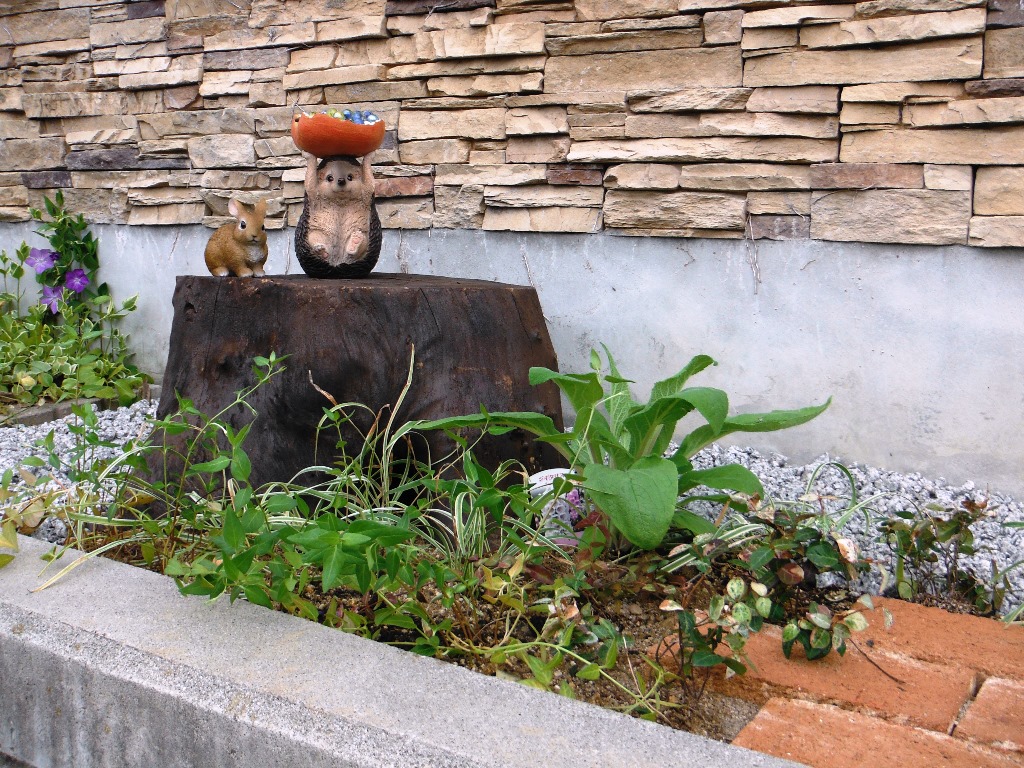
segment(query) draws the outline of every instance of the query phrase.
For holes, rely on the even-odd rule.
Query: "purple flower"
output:
[[[79,268],[70,271],[66,274],[65,287],[79,295],[89,284],[89,281],[84,270]]]
[[[25,263],[29,266],[34,269],[38,275],[53,267],[59,254],[52,250],[48,249],[44,249],[32,248],[28,257]]]
[[[64,292],[64,287],[59,287],[43,286],[41,303],[47,306],[52,313],[56,314],[58,311],[58,303]]]

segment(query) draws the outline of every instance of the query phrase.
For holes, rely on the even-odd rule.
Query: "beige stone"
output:
[[[430,78],[426,85],[428,93],[433,96],[483,96],[495,94],[539,92],[543,88],[543,74],[536,72],[523,74],[507,74]]]
[[[831,162],[836,160],[837,149],[835,141],[799,138],[708,137],[697,138],[600,140],[574,143],[567,158],[571,162],[697,162],[714,160],[731,161],[800,162]]]
[[[605,226],[617,228],[647,228],[670,229],[692,227],[712,229],[743,229],[745,225],[745,196],[713,193],[681,192],[650,192],[612,189],[607,191],[603,210]]]
[[[923,167],[919,165],[874,163],[830,163],[811,166],[811,186],[815,189],[921,188],[924,186]]]
[[[203,72],[200,68],[190,70],[172,70],[164,72],[156,72],[122,75],[118,77],[118,87],[123,90],[146,90],[200,83],[203,77]]]
[[[509,137],[507,148],[505,152],[506,162],[517,164],[546,163],[557,163],[566,160],[571,144],[569,137],[554,137],[550,136],[530,137],[517,137]]]
[[[451,228],[480,229],[483,223],[485,206],[483,201],[484,187],[480,184],[467,184],[456,186],[435,186],[433,226],[439,228]]]
[[[134,143],[137,138],[136,130],[127,129],[94,129],[96,130],[72,131],[67,132],[64,138],[69,146],[84,145],[117,145]]]
[[[127,195],[124,189],[66,189],[64,193],[67,209],[81,215],[91,224],[125,224],[128,220],[128,210]]]
[[[39,139],[12,139],[0,142],[0,168],[12,171],[27,171],[51,169],[63,167],[65,155],[65,144],[63,138],[41,138]]]
[[[541,183],[546,182],[546,166],[541,164],[515,164],[511,164],[497,166],[450,164],[440,164],[435,167],[435,184],[439,186],[485,185],[502,186]]]
[[[811,192],[750,192],[747,196],[747,212],[751,215],[771,214],[780,215],[792,215],[809,216],[811,207]]]
[[[969,244],[974,246],[987,247],[1010,247],[1019,248],[1024,247],[1024,216],[1001,216],[995,217],[975,216],[970,219]]]
[[[403,163],[425,164],[444,163],[463,163],[468,161],[472,144],[469,140],[463,139],[450,138],[432,140],[403,142],[398,149]]]
[[[571,114],[567,116],[567,122],[570,128],[577,127],[625,127],[626,115],[622,113],[615,114],[609,113],[599,113],[595,114],[585,113],[580,114]]]
[[[569,133],[570,138],[573,142],[606,139],[622,139],[626,137],[625,129],[625,125],[620,126],[571,127]]]
[[[677,0],[575,0],[574,6],[577,18],[584,21],[644,17],[672,16],[677,13]]]
[[[128,225],[169,225],[202,224],[206,205],[200,202],[195,204],[179,205],[137,206],[132,208],[129,214]]]
[[[497,165],[506,163],[508,160],[506,150],[471,150],[469,157],[469,163],[475,165]]]
[[[873,162],[1002,165],[1024,164],[1024,127],[1013,126],[982,129],[966,128],[924,129],[884,129],[844,135],[840,153],[842,162]]]
[[[460,28],[418,33],[408,38],[393,38],[393,50],[397,50],[406,40],[411,41],[415,51],[415,57],[411,61],[432,61],[450,59],[502,56],[520,56],[530,54],[542,54],[545,50],[545,38],[544,25],[539,23],[495,25],[479,28]],[[397,54],[399,62],[409,54]]]
[[[985,79],[1020,77],[1024,76],[1024,26],[1002,29],[990,29],[985,34],[984,54],[985,60],[984,75]]]
[[[189,158],[193,166],[199,168],[217,168],[252,167],[256,160],[253,136],[244,134],[221,134],[196,137],[187,142]]]
[[[924,164],[924,176],[925,188],[941,190],[971,190],[973,183],[973,169],[969,166]]]
[[[873,125],[896,124],[901,123],[902,110],[899,104],[854,102],[845,104],[840,114],[840,122],[844,125]]]
[[[132,59],[144,57],[158,57],[167,56],[169,52],[166,40],[158,40],[134,44],[128,44],[115,46],[114,51],[114,58],[119,59]],[[93,60],[97,61],[97,54],[102,51],[93,51]],[[103,49],[102,52],[106,52],[110,49]]]
[[[4,207],[17,206],[28,206],[30,203],[28,191],[26,187],[20,185],[0,186],[0,206]]]
[[[23,109],[22,88],[0,88],[0,111],[4,111],[21,112]]]
[[[973,210],[976,215],[997,216],[1024,216],[1024,168],[1019,167],[995,167],[979,168],[975,180]]]
[[[627,228],[623,229],[612,229],[606,230],[610,236],[651,238],[655,237],[678,238],[721,239],[744,239],[745,235],[743,230],[706,229],[699,228]]]
[[[55,40],[79,39],[90,35],[90,17],[89,8],[83,7],[63,10],[50,10],[34,13],[26,13],[6,16],[3,23],[7,32],[3,33],[3,44],[18,46]],[[16,6],[9,5],[8,10]]]
[[[296,3],[289,0],[252,0],[252,6],[248,22],[254,27],[262,28],[273,25],[284,25],[308,21],[316,22],[363,16],[384,14],[385,4],[384,0],[302,0]],[[221,0],[228,5],[221,12],[230,12],[233,6],[237,12],[238,0]]]
[[[483,139],[498,139],[505,138],[505,118],[506,110],[502,108],[488,108],[484,109],[456,110],[402,110],[398,126],[398,137],[400,141],[417,140],[451,137]]]
[[[166,34],[166,23],[163,16],[118,22],[91,24],[89,28],[89,37],[93,48],[162,40]]]
[[[245,50],[251,48],[285,46],[313,44],[316,39],[315,25],[311,22],[289,24],[289,26],[270,26],[259,29],[247,28],[243,30],[229,29],[203,38],[203,47],[205,51]]]
[[[713,11],[705,14],[703,20],[704,40],[707,45],[720,45],[740,42],[742,35],[742,20],[744,13],[741,9],[732,11]]]
[[[945,13],[937,12],[888,17],[866,20],[862,19],[846,21],[835,24],[816,25],[804,27],[800,33],[800,44],[812,48],[835,47],[911,41],[935,38],[973,35],[985,32],[986,8],[971,8]]]
[[[593,113],[622,112],[624,108],[626,91],[578,91],[573,92],[546,93],[518,96],[511,96],[506,99],[506,105],[510,107],[558,105],[568,105],[570,115],[582,112]]]
[[[299,150],[290,136],[269,139],[257,139],[254,143],[254,149],[258,158],[289,156],[301,154]]]
[[[116,92],[63,92],[51,93],[23,94],[21,100],[25,115],[30,118],[49,118],[76,117],[84,115],[98,115],[123,114],[126,110],[126,100],[124,94]]]
[[[71,172],[72,187],[84,189],[96,189],[126,187],[130,186],[138,189],[149,187],[166,186],[172,182],[184,184],[189,183],[187,178],[178,179],[173,172],[162,170],[136,170],[132,171],[99,171]]]
[[[922,190],[878,190],[850,191],[817,192],[812,195],[811,220],[811,237],[821,240],[933,244],[962,244],[967,242],[968,225],[971,214],[970,194],[966,192]]]
[[[553,56],[575,55],[667,49],[699,47],[704,39],[700,29],[668,29],[630,32],[613,32],[565,37],[554,37],[548,36],[546,44],[547,52]]]
[[[739,49],[732,47],[668,50],[584,56],[557,56],[549,58],[545,70],[545,91],[550,92],[564,92],[606,90],[632,90],[639,84],[652,89],[686,86],[740,86],[742,77],[742,64]]]
[[[810,169],[807,165],[791,165],[768,163],[706,163],[681,166],[677,184],[684,189],[730,191],[738,192],[776,190],[806,190],[811,188]]]
[[[572,207],[602,207],[604,192],[603,187],[585,186],[546,186],[486,186],[484,190],[484,200],[486,205],[495,207],[532,208],[553,206]]]
[[[747,86],[825,84],[854,84],[890,81],[896,72],[905,80],[943,80],[976,78],[981,74],[982,54],[981,38],[977,37],[930,41],[895,47],[825,50],[812,50],[777,53],[747,60],[742,83]]]
[[[138,145],[140,156],[151,157],[165,157],[173,155],[187,155],[187,139],[181,138],[179,139],[171,139],[144,141],[139,141]]]
[[[544,71],[547,56],[504,56],[477,59],[463,60],[436,61],[426,63],[389,66],[387,75],[390,80],[403,79],[474,75],[481,74]]]
[[[600,23],[600,32],[629,31],[636,31],[662,29],[691,28],[700,28],[702,16],[695,14],[688,14],[654,18],[628,18],[607,20]]]
[[[835,114],[838,110],[839,89],[832,86],[795,86],[791,87],[763,87],[754,89],[746,103],[746,110],[754,112],[773,112],[811,114]]]
[[[486,230],[499,231],[549,232],[591,233],[600,231],[602,214],[600,208],[586,208],[553,206],[540,208],[500,208],[486,207],[482,228]]]
[[[58,40],[15,46],[13,50],[13,57],[20,62],[39,57],[75,53],[81,51],[88,51],[90,47],[90,41],[88,37]]]
[[[877,16],[888,16],[895,13],[949,11],[973,7],[982,7],[986,5],[986,0],[868,0],[864,2],[858,2],[856,6],[856,14],[858,18],[871,18]]]
[[[249,102],[250,106],[258,107],[284,105],[287,103],[286,91],[279,82],[269,82],[265,83],[252,83],[249,88]]]
[[[826,19],[848,19],[854,17],[855,7],[852,3],[843,5],[812,5],[792,7],[776,8],[768,10],[752,11],[745,14],[742,21],[743,29],[799,25],[807,21]]]
[[[758,28],[744,30],[741,41],[741,49],[745,52],[751,52],[796,46],[799,41],[799,29],[794,27]]]
[[[834,117],[800,116],[770,113],[736,112],[712,113],[698,115],[647,115],[629,116],[626,120],[626,137],[645,138],[698,136],[790,136],[816,138],[835,138],[838,134],[838,122]]]
[[[612,166],[604,173],[604,185],[610,189],[667,190],[674,190],[679,188],[680,166],[671,164],[629,163]]]
[[[413,101],[408,101],[403,105],[406,110],[453,110],[491,108],[501,108],[505,106],[505,99],[499,96],[487,96],[474,98],[466,97],[437,96],[420,99]]]
[[[151,57],[121,60],[115,59],[104,61],[97,61],[93,63],[93,71],[96,76],[105,76],[168,71],[171,67],[171,57],[166,56]],[[197,68],[201,63],[201,57],[197,56],[177,57],[196,63],[191,67],[178,67],[188,69]]]
[[[205,72],[202,77],[202,82],[200,86],[200,94],[205,97],[216,96],[228,94],[240,94],[249,92],[249,82],[253,76],[251,71],[231,71]]]
[[[289,62],[286,68],[287,73],[292,73],[333,68],[338,57],[338,50],[336,46],[321,45],[315,47],[298,49],[290,52]],[[368,61],[360,63],[371,63]]]
[[[385,16],[363,16],[333,21],[320,22],[316,26],[316,38],[318,42],[345,41],[372,38],[388,38]]]
[[[267,189],[270,185],[270,178],[267,174],[241,170],[208,170],[200,176],[200,186],[204,188],[210,188],[234,190],[243,189]]]
[[[1016,97],[973,99],[946,102],[941,104],[909,104],[904,110],[904,121],[914,126],[935,126],[998,123],[1024,123],[1024,96]]]
[[[384,66],[371,64],[340,67],[324,70],[317,70],[287,75],[283,77],[283,86],[287,91],[330,85],[337,85],[358,82],[373,81],[382,79],[386,70]]]
[[[854,102],[876,102],[901,103],[912,98],[931,97],[944,101],[964,96],[964,84],[957,82],[883,82],[881,83],[849,86],[842,89],[841,98],[843,103]]]
[[[203,198],[199,187],[156,187],[145,189],[128,189],[127,194],[128,202],[132,205],[149,206],[203,202]]]
[[[505,116],[505,130],[508,135],[517,135],[556,134],[568,132],[567,113],[565,107],[551,106],[528,108],[519,107],[508,109]]]
[[[691,87],[670,91],[631,91],[627,93],[626,101],[631,112],[644,113],[677,112],[716,110],[740,110],[744,109],[753,90],[746,88]]]
[[[395,99],[414,99],[427,96],[427,90],[426,85],[423,81],[412,80],[393,82],[377,82],[371,81],[334,86],[328,86],[324,88],[324,95],[328,103],[345,104],[353,102],[372,102],[387,101]]]
[[[808,216],[794,215],[765,215],[750,215],[747,230],[751,239],[756,240],[766,239],[771,240],[786,240],[809,239],[810,220]]]
[[[26,120],[22,115],[13,115],[9,116],[0,114],[0,139],[28,139],[39,138],[39,125],[37,121]],[[0,96],[0,103],[2,103],[2,96]]]
[[[429,229],[432,225],[434,214],[434,200],[431,196],[424,198],[408,198],[380,200],[376,203],[377,213],[380,218],[382,227],[386,229]]]
[[[479,8],[474,10],[439,13],[431,13],[424,15],[416,15],[388,16],[387,21],[387,31],[394,35],[409,35],[424,31],[430,31],[443,29],[487,26],[492,21],[493,11],[489,8]]]

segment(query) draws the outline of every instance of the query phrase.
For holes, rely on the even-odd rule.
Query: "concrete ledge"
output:
[[[170,578],[106,560],[87,562],[55,586],[35,595],[45,544],[21,536],[19,556],[0,572],[0,766],[4,754],[34,766],[315,766],[478,766],[518,768],[525,766],[701,766],[787,766],[793,763],[709,740],[420,657],[249,604],[181,597]],[[76,555],[70,552],[57,564],[62,567]]]

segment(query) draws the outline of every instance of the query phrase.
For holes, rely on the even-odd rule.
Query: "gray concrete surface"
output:
[[[1024,259],[1018,250],[797,241],[779,242],[616,237],[611,235],[529,234],[454,230],[386,231],[379,271],[401,271],[496,280],[537,286],[562,371],[587,370],[589,350],[604,341],[616,355],[621,369],[644,397],[653,381],[676,372],[694,353],[710,353],[721,365],[694,382],[726,388],[737,411],[799,407],[834,397],[833,407],[814,422],[792,431],[738,438],[739,442],[782,452],[802,462],[824,453],[904,472],[918,471],[956,483],[968,480],[1019,496],[1024,495],[1024,442],[1020,428],[1024,400]],[[200,227],[121,227],[95,226],[101,245],[102,275],[119,297],[140,293],[139,309],[126,324],[143,368],[162,371],[171,318],[170,300],[176,274],[204,272],[202,253],[210,231]],[[270,233],[269,273],[296,271],[289,230]],[[24,238],[41,245],[30,224],[0,224],[0,247],[11,250]]]
[[[39,556],[47,546],[22,536],[20,555],[0,572],[0,752],[38,767],[59,766],[229,766],[446,767],[609,766],[779,768],[789,763],[424,658],[242,602],[233,605],[180,596],[171,579],[110,561],[90,561],[44,592],[30,593],[41,581]]]

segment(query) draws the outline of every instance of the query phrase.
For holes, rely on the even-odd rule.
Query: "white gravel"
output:
[[[890,568],[891,558],[888,549],[877,541],[877,522],[898,512],[933,505],[953,509],[959,508],[963,500],[987,501],[989,515],[973,527],[977,545],[982,552],[964,562],[983,578],[991,573],[992,561],[1002,570],[1024,557],[1024,529],[1003,527],[1002,523],[1024,521],[1024,505],[1010,497],[987,489],[981,482],[952,486],[941,478],[930,479],[916,473],[903,474],[860,464],[847,464],[857,483],[859,498],[875,497],[870,506],[874,531],[867,531],[864,515],[855,515],[847,529],[847,534],[857,539],[866,555]],[[714,445],[695,457],[697,467],[736,462],[748,467],[763,481],[767,495],[780,500],[795,500],[805,494],[809,479],[821,464],[840,459],[825,455],[805,465],[791,465],[786,458],[777,454],[765,455],[751,448],[723,447]],[[45,452],[35,445],[53,429],[56,451],[67,458],[76,438],[67,428],[73,416],[49,424],[0,428],[0,471],[18,467],[29,454],[46,459]],[[155,413],[156,401],[140,401],[132,407],[98,413],[100,439],[120,444],[146,434],[146,419]],[[849,497],[849,482],[838,470],[827,468],[821,472],[812,491],[824,497],[838,497],[828,502],[833,509],[839,509]],[[1011,572],[1012,595],[1003,608],[1007,610],[1020,603],[1024,593],[1024,570],[1023,566]],[[35,534],[52,540],[64,536],[56,522],[43,525]],[[871,592],[878,589],[879,576],[876,570],[859,585]],[[116,452],[111,449],[98,449],[95,458],[109,457]]]

